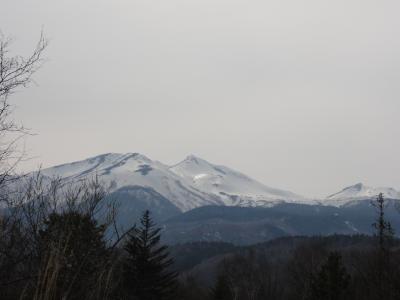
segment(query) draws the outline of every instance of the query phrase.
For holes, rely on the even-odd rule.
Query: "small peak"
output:
[[[112,159],[112,158],[121,156],[123,154],[117,153],[113,153],[109,152],[111,153],[106,153],[98,155],[91,157],[90,157],[84,160],[91,162],[104,161],[107,159]]]
[[[117,162],[122,163],[126,162],[130,160],[140,160],[146,162],[150,162],[151,160],[147,157],[146,156],[139,153],[106,153],[90,158],[89,161],[94,162],[106,162],[104,161],[113,162]]]
[[[136,160],[151,161],[151,159],[150,159],[146,156],[140,153],[134,152],[136,153],[128,153],[124,154],[124,160],[127,160],[132,159]]]
[[[88,158],[89,159],[104,158],[112,156],[121,155],[120,153],[116,153],[108,152],[110,153],[105,153],[101,154]]]
[[[139,153],[135,152],[133,153],[127,153],[125,154],[127,157],[134,158],[144,157],[145,156]]]
[[[201,159],[192,154],[188,155],[185,159],[185,161],[189,162],[193,162],[197,164],[200,164],[198,163],[202,160]]]
[[[355,189],[359,191],[361,191],[364,186],[363,183],[358,183],[354,185],[348,188],[350,188]]]
[[[193,163],[199,165],[212,165],[209,162],[199,157],[192,154],[190,155],[188,155],[183,162],[188,163]]]
[[[347,193],[351,193],[351,194],[360,192],[366,187],[362,184],[364,183],[357,183],[357,184],[343,188],[341,191],[334,194],[330,195],[327,197],[328,199],[331,198],[331,199],[335,198],[339,196],[340,197]]]

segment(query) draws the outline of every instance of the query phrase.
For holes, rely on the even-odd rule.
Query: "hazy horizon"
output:
[[[26,171],[75,161],[110,152],[138,152],[167,164],[175,164],[191,153],[212,162],[235,169],[269,186],[288,190],[309,197],[323,197],[359,182],[372,186],[386,186],[399,189],[400,149],[400,39],[399,1],[294,1],[252,1],[236,0],[192,1],[174,0],[163,2],[113,0],[96,0],[59,2],[47,0],[4,0],[0,14],[0,31],[15,39],[12,49],[18,54],[27,54],[34,46],[42,28],[51,42],[45,54],[48,61],[34,78],[37,84],[15,94],[9,99],[16,107],[13,117],[36,133],[26,140],[27,153],[32,159],[22,164],[21,169]]]

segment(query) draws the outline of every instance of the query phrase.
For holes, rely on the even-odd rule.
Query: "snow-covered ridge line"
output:
[[[356,184],[345,188],[339,192],[331,195],[326,198],[322,203],[326,205],[341,206],[347,204],[351,202],[363,200],[370,200],[375,198],[382,193],[385,198],[390,199],[396,200],[400,200],[400,192],[393,188],[387,187],[372,187],[366,186],[360,182]]]
[[[169,166],[138,153],[107,153],[79,161],[53,167],[42,170],[43,175],[50,177],[56,176],[73,180],[78,180],[99,174],[101,181],[108,186],[112,186],[113,191],[130,186],[139,186],[151,188],[167,199],[182,212],[201,206],[209,205],[245,206],[252,207],[262,206],[267,207],[282,203],[296,203],[341,206],[354,201],[369,199],[376,197],[379,193],[383,193],[386,198],[395,199],[400,199],[400,192],[392,188],[376,188],[368,187],[360,183],[346,188],[341,191],[321,200],[311,200],[291,192],[269,187],[251,178],[244,174],[225,166],[213,164],[201,158],[190,155],[177,164]]]
[[[43,175],[50,177],[56,176],[71,179],[81,179],[97,174],[105,184],[112,186],[114,190],[129,186],[140,186],[152,188],[169,200],[174,205],[182,211],[186,211],[200,206],[209,205],[265,206],[269,206],[282,202],[295,202],[303,203],[309,201],[303,197],[288,191],[268,187],[245,175],[228,167],[212,164],[201,158],[191,155],[176,165],[168,166],[138,153],[107,153],[79,161],[48,168],[42,171]]]
[[[327,199],[335,199],[352,198],[375,197],[381,193],[386,197],[392,199],[400,199],[400,192],[392,188],[388,187],[370,187],[366,186],[359,182],[358,184],[348,187],[337,193],[329,196],[328,195]]]

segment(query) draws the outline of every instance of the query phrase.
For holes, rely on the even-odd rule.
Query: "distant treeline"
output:
[[[400,291],[400,273],[399,264],[400,260],[399,241],[393,239],[391,248],[382,257],[377,244],[377,237],[365,236],[352,236],[335,235],[326,237],[286,237],[248,247],[238,247],[221,243],[209,243],[203,242],[178,245],[171,248],[171,252],[176,259],[177,267],[182,268],[180,279],[185,294],[180,299],[311,299],[399,299]],[[186,257],[191,257],[192,261],[187,260]]]

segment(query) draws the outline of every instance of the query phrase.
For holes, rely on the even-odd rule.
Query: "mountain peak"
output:
[[[150,159],[146,156],[140,153],[134,152],[136,153],[127,153],[125,154],[126,158],[127,159],[140,159],[146,161],[151,161],[151,159]]]
[[[124,159],[137,158],[135,159],[140,158],[144,159],[149,160],[149,158],[142,154],[136,152],[120,153],[112,152],[108,152],[110,153],[105,153],[90,157],[82,161],[89,160],[94,160],[101,159],[99,160],[107,159],[126,158]]]
[[[82,160],[55,166],[41,170],[42,174],[51,177],[55,176],[68,177],[74,177],[93,174],[102,171],[109,171],[123,166],[129,164],[150,164],[153,162],[147,157],[139,153],[106,153],[98,155]]]
[[[193,154],[189,155],[182,161],[176,165],[170,166],[152,160],[140,153],[134,152],[130,153],[106,153],[83,160],[43,170],[43,174],[49,177],[55,176],[65,178],[79,180],[95,175],[101,176],[101,180],[114,191],[127,186],[135,186],[150,187],[171,201],[175,206],[184,211],[200,206],[207,205],[267,206],[284,201],[290,202],[305,201],[304,198],[287,191],[271,188],[239,172],[224,166],[213,164]]]
[[[189,155],[185,158],[184,162],[189,162],[198,164],[203,163],[208,163],[208,162],[201,158],[195,155],[191,154]]]
[[[394,189],[389,187],[372,187],[366,186],[360,182],[356,184],[345,188],[339,192],[331,195],[326,198],[330,204],[335,205],[342,205],[342,204],[352,200],[357,200],[372,199],[376,197],[381,193],[387,198],[392,199],[400,199],[400,193]]]
[[[365,187],[363,183],[358,183],[352,186],[350,186],[344,189],[344,190],[348,190],[350,189],[360,191]]]
[[[349,186],[343,189],[341,192],[348,191],[353,191],[360,192],[364,189],[368,189],[368,187],[366,187],[363,183],[359,182],[359,183]]]
[[[181,162],[169,169],[189,184],[193,186],[198,190],[212,194],[221,199],[225,205],[259,206],[268,205],[281,201],[293,201],[302,200],[305,198],[290,192],[271,188],[262,184],[251,178],[237,171],[221,165],[216,165],[194,155],[189,155]]]

